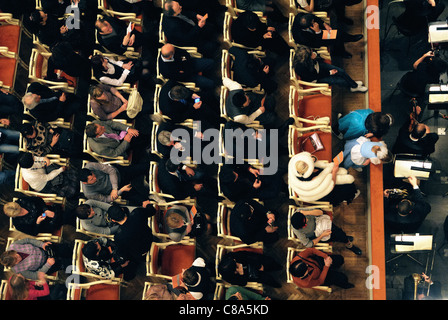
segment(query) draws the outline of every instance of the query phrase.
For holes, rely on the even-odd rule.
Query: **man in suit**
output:
[[[230,79],[231,78],[223,77],[223,85],[228,88],[229,92],[225,105],[228,116],[238,123],[245,125],[251,124],[256,120],[260,122],[261,125],[268,127],[276,127],[278,124],[278,118],[275,112],[275,98],[271,95],[267,96],[262,94],[249,91],[244,91],[242,86],[237,82]]]
[[[161,49],[161,54],[158,61],[160,73],[166,78],[169,79],[182,82],[194,82],[200,89],[213,89],[215,85],[214,81],[205,76],[213,72],[214,63],[213,59],[207,58],[199,58],[193,57],[185,49],[177,48],[171,44],[165,44]]]
[[[291,30],[295,43],[307,46],[312,48],[329,47],[332,49],[332,54],[340,56],[344,58],[352,58],[351,54],[345,50],[344,42],[357,42],[363,38],[363,34],[352,35],[347,33],[340,29],[337,30],[337,36],[333,39],[323,39],[323,32],[332,30],[331,26],[318,17],[311,13],[298,13],[295,17]]]
[[[127,157],[127,152],[130,147],[131,139],[139,135],[139,131],[119,122],[111,120],[105,121],[95,120],[86,126],[85,131],[91,150],[103,156],[110,157],[115,157],[122,156]]]
[[[140,48],[142,46],[143,38],[142,33],[133,28],[131,32],[128,32],[126,23],[116,18],[105,16],[104,18],[100,18],[95,22],[95,26],[97,30],[98,42],[107,49],[112,52],[121,55],[127,51],[128,47],[132,47],[136,49]]]
[[[128,200],[130,205],[146,207],[149,203],[148,197],[149,195],[149,187],[144,181],[144,177],[149,171],[149,166],[147,163],[135,164],[129,166],[111,165],[95,162],[88,162],[80,173],[80,180],[82,183],[82,190],[86,198],[100,201],[108,203],[112,202],[120,196],[126,200]]]
[[[384,209],[385,214],[384,216],[386,229],[391,233],[416,233],[429,213],[431,212],[431,205],[427,202],[425,200],[418,185],[418,181],[415,176],[410,176],[408,180],[412,187],[412,192],[410,196],[394,201],[390,196],[390,190],[386,189],[384,193]]]
[[[33,117],[42,122],[49,122],[54,121],[58,118],[68,118],[79,110],[80,104],[75,96],[64,92],[57,92],[38,82],[32,82],[29,86],[26,93],[22,99],[24,105],[30,112]]]
[[[270,211],[264,206],[258,202],[252,199],[245,200],[241,200],[236,203],[230,214],[230,229],[232,234],[240,238],[245,244],[251,244],[260,241],[267,243],[274,243],[279,239],[278,226],[275,226],[275,214]]]
[[[77,206],[75,210],[76,217],[80,220],[81,226],[87,231],[107,235],[111,235],[116,233],[119,227],[119,225],[109,221],[107,218],[107,211],[111,205],[108,203],[92,199],[90,199],[85,202]]]
[[[162,22],[162,29],[166,37],[167,42],[175,45],[184,47],[188,46],[197,47],[199,52],[200,52],[206,56],[212,56],[218,48],[217,42],[213,40],[213,29],[207,21],[208,17],[208,14],[201,15],[190,11],[183,10],[178,1],[170,0],[166,0],[164,5],[163,12],[164,16]]]

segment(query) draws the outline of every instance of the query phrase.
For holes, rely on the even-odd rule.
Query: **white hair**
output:
[[[33,93],[29,92],[25,94],[22,99],[22,102],[25,107],[30,110],[34,109],[38,104],[36,101],[36,99]],[[26,99],[28,98],[31,98],[31,100]],[[27,102],[28,100],[28,104]]]

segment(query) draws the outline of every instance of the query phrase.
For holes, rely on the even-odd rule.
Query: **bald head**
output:
[[[165,59],[169,59],[173,56],[175,51],[175,47],[171,44],[165,44],[161,49],[161,54]]]

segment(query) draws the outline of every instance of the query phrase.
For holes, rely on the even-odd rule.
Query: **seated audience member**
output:
[[[127,110],[128,100],[114,87],[109,85],[103,84],[98,84],[90,86],[90,105],[93,112],[98,116],[100,120],[111,120],[115,118],[123,118],[123,112]]]
[[[3,266],[11,268],[12,273],[23,275],[26,279],[35,280],[41,279],[42,273],[48,275],[59,270],[62,270],[71,264],[71,259],[73,252],[73,247],[65,243],[60,243],[44,242],[38,239],[26,238],[16,240],[10,245],[8,250],[4,252],[0,255],[0,262]],[[54,256],[50,257],[50,249]]]
[[[339,242],[346,244],[346,248],[357,255],[361,255],[362,251],[358,247],[353,244],[353,237],[348,235],[340,228],[332,222],[332,218],[321,209],[302,209],[293,213],[291,217],[291,226],[292,224],[294,234],[304,247],[310,248],[315,246],[320,242],[326,242],[330,241]]]
[[[219,178],[221,192],[231,201],[236,202],[240,200],[256,198],[263,200],[274,199],[278,197],[282,187],[283,182],[280,174],[268,175],[261,175],[260,170],[246,163],[244,164],[224,164],[220,171]]]
[[[258,57],[257,55],[247,52],[247,50],[234,46],[229,49],[229,53],[234,57],[231,70],[230,71],[234,73],[232,79],[244,86],[251,88],[255,88],[259,85],[269,94],[275,92],[277,89],[278,85],[274,79],[273,81],[273,75],[275,72],[276,59],[267,54],[263,57]]]
[[[76,96],[59,91],[55,91],[44,85],[38,82],[34,82],[29,85],[26,93],[22,99],[23,104],[29,111],[33,117],[42,122],[49,122],[54,121],[59,118],[67,119],[81,109],[81,105]]]
[[[95,162],[88,162],[80,172],[80,180],[83,185],[83,192],[87,199],[91,199],[109,203],[113,202],[120,196],[128,201],[131,206],[141,206],[146,207],[149,203],[148,197],[149,193],[149,189],[144,183],[144,176],[149,172],[149,165],[145,163],[139,164],[134,164],[127,166],[122,166],[118,165],[114,166]]]
[[[353,25],[353,20],[346,17],[345,12],[345,7],[355,5],[361,2],[360,0],[334,0],[330,1],[314,0],[296,0],[298,7],[312,13],[316,11],[324,11],[328,13],[331,20],[335,18],[338,25],[344,24],[349,25]]]
[[[334,285],[344,289],[349,289],[354,287],[354,285],[348,281],[348,277],[345,274],[338,270],[344,263],[344,258],[342,255],[332,254],[329,255],[321,251],[314,248],[308,248],[294,257],[290,263],[289,271],[296,285],[301,288],[311,288],[317,286],[330,286]]]
[[[257,282],[276,288],[280,288],[281,285],[271,272],[275,272],[281,270],[283,266],[276,261],[271,257],[265,254],[256,252],[240,250],[225,253],[218,265],[218,271],[221,275],[224,281],[228,282],[233,285],[245,286],[249,282]]]
[[[26,146],[26,150],[36,156],[45,156],[48,154],[59,154],[65,156],[74,156],[78,154],[81,147],[81,141],[76,133],[68,129],[62,128],[53,128],[50,124],[43,122],[36,121],[33,123],[23,123],[19,130],[22,135],[25,139]]]
[[[191,155],[191,151],[193,150],[193,147],[198,141],[201,146],[202,151],[203,137],[203,132],[209,127],[203,127],[204,123],[201,121],[201,130],[192,129],[188,127],[180,125],[177,125],[167,122],[160,123],[158,131],[156,132],[157,138],[157,151],[161,154],[163,158],[169,158],[172,151],[176,151],[180,155],[177,157],[182,158],[184,151]]]
[[[270,19],[275,22],[282,23],[287,22],[287,18],[283,16],[282,12],[278,7],[273,1],[259,0],[236,0],[237,7],[242,10],[255,11],[263,12],[269,20]]]
[[[165,78],[180,82],[194,82],[196,86],[204,90],[215,88],[215,82],[210,77],[213,71],[214,63],[213,59],[205,58],[192,57],[189,52],[181,48],[177,48],[170,44],[165,44],[161,49],[161,54],[158,61],[160,74]]]
[[[387,113],[387,114],[380,112],[375,112],[371,109],[359,109],[351,112],[346,115],[339,118],[334,131],[342,135],[345,140],[350,140],[359,138],[360,136],[364,136],[368,138],[375,137],[380,139],[386,134],[393,123],[394,119],[391,114]]]
[[[141,61],[128,59],[124,60],[115,60],[110,57],[105,57],[100,54],[96,54],[90,58],[94,77],[101,83],[113,86],[122,86],[124,83],[133,84],[140,79],[142,75],[148,75],[148,69],[143,70]]]
[[[182,84],[172,80],[170,80],[164,84],[160,92],[159,99],[159,106],[162,114],[170,118],[173,123],[182,123],[187,119],[200,120],[204,120],[211,123],[215,122],[217,117],[209,104],[204,101],[204,96],[201,94],[196,92]]]
[[[143,37],[142,33],[135,29],[135,26],[130,33],[128,30],[128,23],[115,17],[105,16],[99,19],[94,23],[97,30],[97,37],[100,44],[108,50],[115,54],[122,55],[131,47],[137,50],[142,47]]]
[[[288,56],[290,47],[278,32],[275,27],[261,21],[257,14],[251,11],[245,11],[237,15],[239,16],[232,22],[230,30],[232,39],[235,42],[250,48],[255,48],[260,47],[264,50],[268,51],[277,55],[277,56],[284,57]]]
[[[429,213],[431,212],[431,205],[424,199],[419,187],[417,177],[412,176],[408,178],[408,180],[412,187],[412,191],[409,191],[410,195],[403,198],[392,198],[390,190],[386,189],[384,192],[384,215],[386,230],[391,233],[416,233]]]
[[[54,194],[71,199],[79,195],[79,181],[76,170],[69,167],[61,166],[52,162],[47,157],[37,157],[28,152],[20,154],[18,162],[21,168],[22,177],[34,191],[43,193]]]
[[[180,5],[179,1],[170,0],[166,0],[164,4],[163,13],[164,15],[161,27],[166,37],[167,42],[179,47],[197,47],[199,52],[205,56],[210,57],[215,53],[218,48],[218,44],[214,39],[214,28],[210,24],[208,20],[208,12],[202,15],[191,11],[184,10],[182,5]]]
[[[8,285],[10,292],[7,293],[6,300],[39,300],[39,298],[44,298],[50,295],[50,288],[46,280],[44,273],[38,273],[39,280],[30,280],[26,279],[23,275],[19,274],[14,274],[10,277],[8,281]]]
[[[436,144],[439,139],[438,133],[430,132],[429,126],[414,120],[412,112],[411,114],[399,130],[398,135],[393,146],[392,151],[395,154],[405,153],[410,154],[415,154],[423,156],[428,156],[434,152]]]
[[[75,212],[76,216],[80,221],[82,228],[87,231],[107,235],[112,235],[116,233],[119,227],[119,225],[111,222],[107,217],[107,211],[111,204],[105,202],[99,201],[93,199],[89,199],[76,207]]]
[[[301,80],[309,82],[326,83],[331,86],[335,85],[341,87],[350,88],[350,92],[366,92],[368,88],[363,85],[362,81],[355,81],[347,74],[345,70],[325,62],[315,51],[308,47],[304,46],[300,46],[295,50],[294,63],[294,69],[297,75]]]
[[[58,17],[63,17],[66,12],[67,7],[71,5],[72,0],[41,0],[41,5],[43,10],[49,14]]]
[[[123,274],[125,282],[127,280],[126,267],[130,263],[117,253],[116,245],[113,240],[104,237],[100,237],[89,241],[82,247],[82,259],[87,272],[100,276],[105,279],[110,279],[119,277]]]
[[[344,148],[344,160],[342,166],[347,169],[352,167],[361,172],[363,168],[371,163],[375,165],[382,163],[387,163],[392,161],[393,156],[388,149],[386,144],[382,141],[378,142],[371,142],[370,139],[362,136],[357,139],[350,140],[346,141]]]
[[[117,157],[122,156],[126,158],[130,147],[131,140],[139,136],[139,131],[127,125],[117,121],[108,120],[106,121],[95,120],[86,126],[85,131],[91,150],[102,156],[111,157]]]
[[[227,115],[234,121],[246,125],[254,122],[255,120],[260,122],[261,125],[268,127],[275,127],[278,122],[278,118],[275,112],[275,99],[273,95],[266,95],[250,91],[245,91],[239,83],[228,78],[224,77],[223,80],[223,85],[228,88],[229,92],[225,104]]]
[[[197,257],[194,261],[191,266],[187,269],[183,270],[181,277],[182,284],[188,291],[196,300],[208,300],[208,296],[212,291],[212,284],[209,273],[206,267],[205,261],[202,257]]]
[[[130,261],[127,267],[127,278],[132,279],[136,272],[136,268],[140,262],[145,261],[145,257],[151,246],[154,239],[151,228],[148,225],[148,218],[155,214],[155,208],[150,205],[145,208],[141,207],[136,208],[130,212],[128,208],[113,204],[107,211],[109,219],[114,222],[120,225],[118,232],[114,236],[114,241],[116,245],[116,253],[125,259]]]
[[[328,201],[335,207],[345,200],[349,204],[359,196],[360,192],[356,187],[354,183],[354,177],[347,172],[347,170],[338,166],[333,162],[324,162],[312,157],[309,152],[302,152],[293,156],[290,160],[288,166],[289,185],[299,198],[305,201]]]
[[[15,228],[19,231],[32,236],[35,236],[40,233],[52,233],[60,229],[64,222],[63,211],[61,205],[47,205],[42,198],[35,196],[31,197],[21,197],[15,201],[6,203],[3,208],[4,213],[9,217],[12,218],[12,222]]]
[[[89,59],[90,53],[89,48],[84,49],[89,52],[76,51],[71,44],[66,41],[58,43],[52,47],[51,53],[52,53],[48,60],[47,75],[45,79],[53,81],[60,81],[62,72],[63,72],[69,76],[89,81],[91,78],[91,64]]]
[[[19,154],[19,148],[20,132],[15,130],[12,130],[2,126],[1,128],[0,126],[0,153],[7,153],[16,155]],[[4,125],[5,126],[9,126],[10,124],[10,120],[6,118],[2,118],[1,120],[0,118],[0,123]]]
[[[276,224],[276,215],[266,208],[266,207],[255,200],[251,199],[238,201],[231,210],[230,219],[230,230],[233,235],[239,237],[245,244],[251,244],[260,241],[264,243],[275,243],[279,238],[278,227]]]
[[[340,29],[337,30],[336,38],[324,39],[322,34],[326,31],[331,31],[332,27],[320,18],[311,13],[298,13],[295,17],[291,30],[293,38],[297,44],[307,46],[313,48],[328,47],[332,55],[339,56],[346,58],[352,58],[351,54],[345,50],[345,42],[357,42],[363,38],[363,34],[352,35],[347,33]]]
[[[182,240],[186,236],[193,237],[197,237],[203,234],[210,228],[207,220],[211,218],[208,215],[197,212],[193,216],[187,207],[179,205],[174,205],[167,210],[165,215],[164,224],[171,240],[178,242]]]
[[[412,71],[410,71],[402,78],[401,82],[401,86],[407,91],[417,95],[420,100],[425,97],[425,92],[427,84],[436,84],[440,83],[440,75],[448,70],[448,63],[440,57],[435,55],[433,51],[428,51],[419,58],[414,62]]]

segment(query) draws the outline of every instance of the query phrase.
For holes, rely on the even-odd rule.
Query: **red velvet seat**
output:
[[[0,57],[0,81],[3,82],[3,86],[11,87],[12,88],[14,87],[16,68],[17,60],[12,58]]]
[[[20,26],[16,25],[1,25],[0,28],[0,47],[7,47],[9,51],[16,53],[18,53],[19,49],[19,45],[21,29]]]

